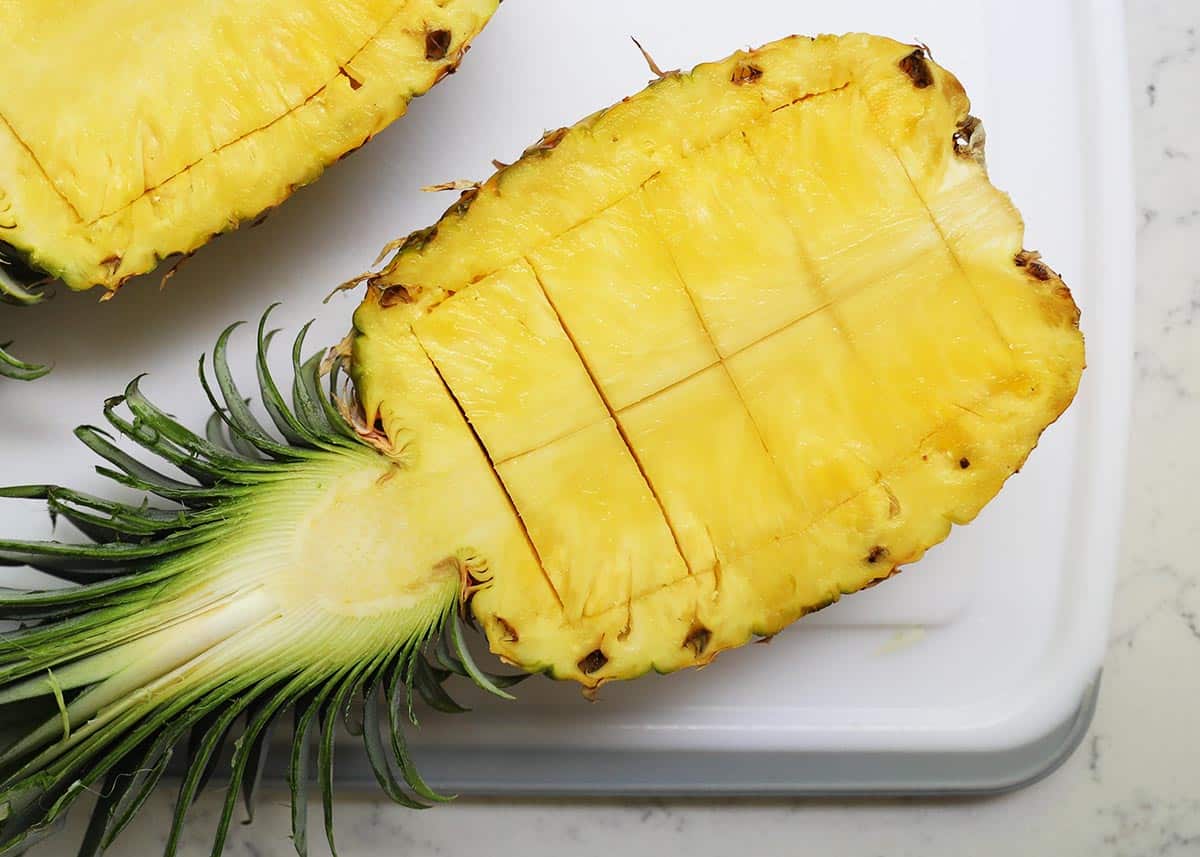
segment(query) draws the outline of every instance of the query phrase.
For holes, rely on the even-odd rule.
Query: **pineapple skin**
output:
[[[491,520],[507,553],[448,543],[445,550],[481,556],[487,574],[470,605],[495,654],[511,664],[585,685],[697,665],[891,575],[979,513],[1072,400],[1085,362],[1078,310],[1061,278],[1023,245],[1023,222],[1007,196],[991,186],[982,160],[982,132],[959,82],[917,48],[879,37],[855,35],[784,40],[659,80],[640,94],[549,135],[453,206],[437,225],[400,241],[355,315],[352,372],[370,438],[415,471],[444,458],[448,425],[465,449],[468,431],[487,458],[443,471],[446,515],[455,515],[455,486],[490,477]]]
[[[21,84],[0,91],[0,239],[32,265],[78,290],[98,286],[114,290],[130,277],[150,271],[167,256],[190,253],[217,235],[257,218],[406,112],[407,104],[456,69],[473,39],[496,9],[500,0],[335,0],[280,0],[158,4],[110,0],[81,4],[66,0],[21,0],[0,4],[0,31],[16,34],[0,56],[0,73]]]

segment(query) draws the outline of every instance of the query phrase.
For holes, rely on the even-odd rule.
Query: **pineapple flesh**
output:
[[[605,681],[697,665],[894,573],[978,514],[1072,399],[1085,361],[1076,305],[1059,277],[1023,245],[1023,223],[1008,198],[989,183],[982,158],[982,132],[959,81],[915,47],[868,35],[788,39],[660,79],[640,94],[547,136],[458,202],[436,226],[401,241],[386,268],[368,277],[368,294],[355,316],[352,365],[364,432],[418,476],[433,467],[447,489],[442,514],[485,515],[470,544],[447,543],[443,552],[478,557],[487,574],[470,604],[495,653],[509,663],[594,687]]]
[[[76,288],[115,287],[170,255],[190,253],[213,236],[259,216],[404,113],[409,101],[455,70],[469,44],[495,10],[500,0],[221,0],[184,0],[172,4],[120,1],[20,0],[0,4],[0,31],[10,35],[0,56],[0,74],[14,83],[0,91],[0,249],[7,244],[29,264]]]

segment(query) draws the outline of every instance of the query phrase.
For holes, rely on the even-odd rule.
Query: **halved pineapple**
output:
[[[512,664],[597,686],[602,681],[697,664],[893,573],[977,514],[1071,400],[1084,362],[1077,310],[1060,278],[1023,247],[1020,215],[985,177],[979,125],[957,80],[918,49],[880,37],[793,38],[661,79],[641,94],[549,136],[459,201],[436,226],[408,238],[370,286],[356,319],[353,369],[367,424],[429,455],[443,442],[415,418],[409,378],[435,370],[444,384],[425,392],[461,409],[487,455],[507,498],[492,510],[520,549],[503,555],[478,544],[492,578],[471,603],[496,653]]]
[[[214,236],[255,218],[319,176],[325,166],[359,146],[405,112],[407,104],[457,68],[469,44],[495,10],[500,0],[241,0],[158,2],[46,0],[18,0],[0,4],[0,31],[6,34],[0,72],[10,83],[0,91],[0,242],[18,250],[29,264],[75,288],[115,287],[170,255],[191,252]]]

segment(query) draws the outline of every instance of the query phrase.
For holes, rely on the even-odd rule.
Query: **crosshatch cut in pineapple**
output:
[[[981,511],[1073,398],[1085,360],[1077,310],[1063,281],[1024,244],[1021,218],[984,172],[981,129],[957,80],[919,48],[867,35],[787,39],[658,80],[643,92],[546,137],[459,200],[436,225],[397,242],[385,267],[369,275],[350,337],[326,354],[304,359],[302,333],[293,350],[296,379],[286,399],[267,368],[267,318],[260,324],[257,378],[269,424],[257,421],[229,368],[222,334],[205,384],[217,414],[201,437],[152,406],[135,383],[104,409],[115,432],[175,466],[187,477],[167,476],[131,458],[93,428],[79,431],[118,482],[170,502],[133,507],[45,485],[5,489],[5,496],[41,499],[98,543],[0,542],[0,562],[34,564],[82,587],[0,595],[0,617],[45,619],[0,653],[0,704],[38,702],[43,720],[0,755],[3,841],[19,844],[43,831],[79,792],[130,769],[158,776],[164,749],[189,732],[197,737],[171,841],[220,741],[244,712],[228,780],[252,785],[261,767],[262,734],[284,709],[296,709],[291,768],[295,839],[303,844],[310,733],[321,733],[315,767],[330,806],[334,725],[355,699],[364,700],[363,741],[373,770],[390,797],[412,806],[439,799],[412,768],[401,734],[414,695],[443,712],[457,709],[443,684],[456,672],[501,696],[516,678],[484,673],[464,644],[464,619],[481,629],[493,654],[521,671],[577,681],[590,695],[606,682],[697,666],[897,572]],[[132,798],[127,784],[99,803],[90,834],[103,844],[119,831]],[[230,787],[217,833],[220,850],[238,794]]]

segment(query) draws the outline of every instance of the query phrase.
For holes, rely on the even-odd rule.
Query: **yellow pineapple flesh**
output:
[[[98,285],[112,289],[171,254],[189,253],[212,237],[277,205],[297,187],[317,179],[324,167],[364,142],[406,111],[407,104],[453,70],[500,0],[183,0],[167,3],[120,0],[17,0],[0,4],[0,31],[6,34],[0,72],[11,84],[0,90],[0,242],[16,249],[29,263],[78,289]]]
[[[1011,202],[989,183],[982,163],[980,127],[957,80],[915,47],[865,35],[788,39],[660,79],[642,93],[547,137],[462,199],[436,226],[408,238],[370,284],[354,322],[353,369],[363,422],[417,476],[434,465],[447,487],[444,515],[491,515],[486,544],[447,545],[487,566],[470,605],[494,652],[515,665],[594,686],[606,681],[701,664],[756,635],[772,635],[802,615],[894,573],[980,512],[1072,399],[1084,364],[1077,309],[1059,277],[1023,246],[1023,225]],[[470,429],[480,454],[448,454]]]

